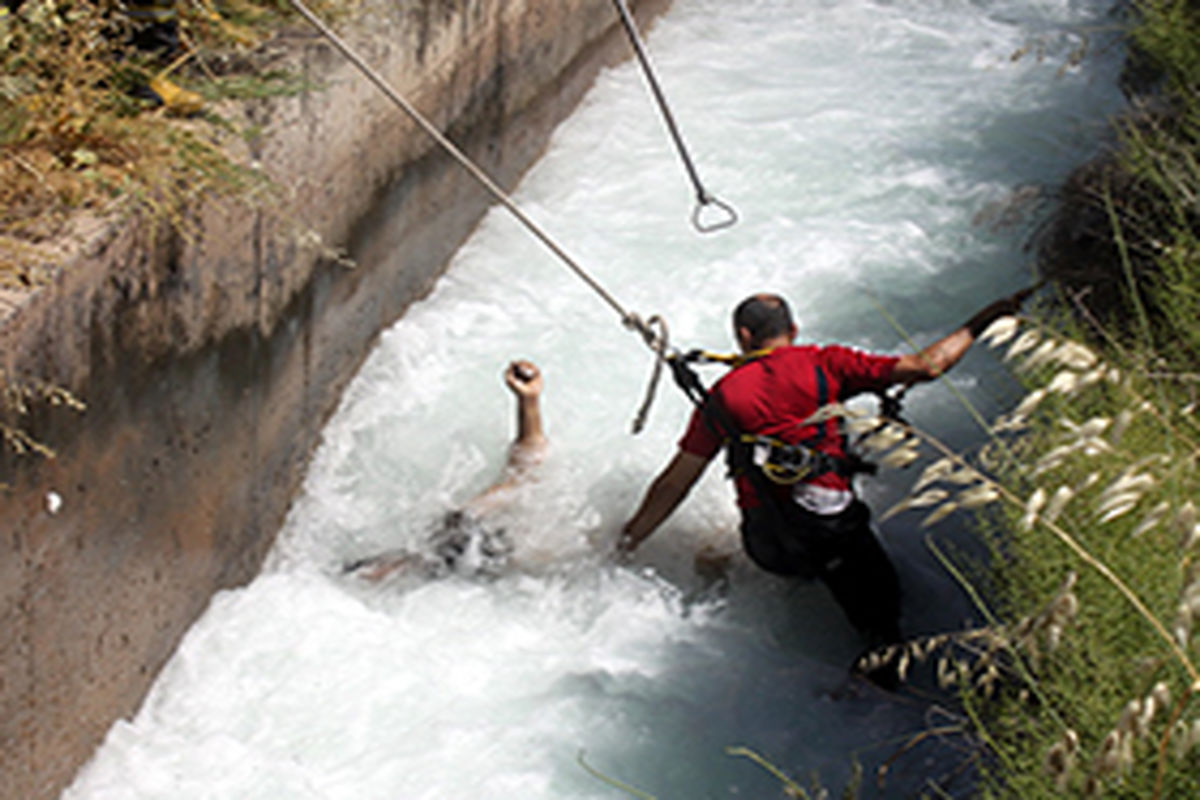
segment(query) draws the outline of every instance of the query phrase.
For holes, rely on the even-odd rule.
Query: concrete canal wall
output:
[[[246,158],[258,162],[279,189],[256,207],[218,199],[194,211],[189,231],[133,218],[97,222],[51,283],[28,295],[0,324],[0,369],[31,387],[42,381],[68,390],[88,405],[83,414],[34,396],[26,413],[5,418],[55,450],[54,459],[0,453],[0,767],[0,798],[58,797],[116,719],[133,713],[164,662],[215,591],[243,583],[255,574],[287,511],[325,420],[378,334],[428,289],[489,204],[486,194],[319,37],[299,23],[276,39],[277,59],[319,86],[292,98],[252,101],[238,111],[262,133],[250,140]],[[395,0],[338,26],[360,53],[506,187],[539,155],[554,125],[570,112],[601,66],[631,54],[610,0]],[[644,26],[667,0],[636,3]],[[339,262],[329,248],[345,251],[355,266]]]

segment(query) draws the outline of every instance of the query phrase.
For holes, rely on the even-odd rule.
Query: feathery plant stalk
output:
[[[743,746],[730,746],[725,749],[726,755],[733,757],[747,758],[777,779],[782,786],[785,796],[802,800],[813,800],[814,796],[818,798],[828,798],[829,794],[814,775],[813,782],[813,794],[811,794],[782,770],[765,757],[753,750]],[[596,779],[630,796],[643,800],[656,800],[655,796],[614,777],[594,767],[586,761],[584,752],[580,751],[577,755],[576,761],[583,770]],[[856,763],[856,768],[852,779],[841,796],[850,800],[858,796],[861,771]]]
[[[788,796],[805,800],[811,800],[808,792],[785,773],[768,760],[753,750],[743,746],[732,746],[725,749],[730,756],[747,758],[771,774],[782,783]]]
[[[1086,344],[1009,317],[998,322],[980,338],[1007,349],[1007,358],[1031,385],[1025,399],[992,426],[1019,460],[997,459],[995,441],[970,458],[921,431],[832,406],[818,415],[846,417],[848,429],[874,431],[863,442],[883,464],[911,464],[914,449],[931,450],[937,455],[916,480],[910,495],[880,517],[918,510],[929,527],[957,512],[1002,507],[1015,535],[996,537],[996,564],[1000,572],[999,613],[992,613],[972,586],[970,592],[991,623],[984,629],[935,636],[886,649],[871,658],[896,662],[902,676],[913,663],[937,655],[937,674],[942,686],[959,686],[968,715],[995,754],[995,785],[1028,797],[1076,791],[1086,794],[1130,792],[1128,796],[1190,796],[1200,790],[1200,778],[1185,766],[1200,751],[1200,711],[1193,699],[1200,684],[1192,622],[1200,616],[1200,567],[1193,559],[1200,537],[1196,505],[1199,452],[1195,419],[1182,411],[1175,385],[1150,377],[1146,368],[1128,370],[1108,364]]]
[[[18,456],[34,456],[49,459],[56,458],[55,451],[29,433],[21,422],[28,416],[35,405],[43,404],[52,407],[62,407],[77,413],[83,413],[86,409],[85,403],[67,390],[32,378],[17,379],[0,367],[0,449],[6,449]],[[8,487],[0,474],[0,490]]]

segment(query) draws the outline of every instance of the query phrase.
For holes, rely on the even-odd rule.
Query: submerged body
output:
[[[544,383],[540,368],[527,360],[510,362],[504,373],[504,381],[516,398],[517,418],[517,433],[510,446],[507,460],[500,479],[462,508],[447,512],[430,533],[422,550],[395,550],[345,564],[343,572],[371,582],[378,582],[393,576],[417,574],[427,578],[443,577],[452,573],[496,577],[508,569],[515,547],[505,528],[488,519],[512,502],[513,489],[531,477],[544,458],[548,442],[543,429],[540,401]]]

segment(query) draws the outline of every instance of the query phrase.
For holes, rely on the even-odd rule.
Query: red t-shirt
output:
[[[825,380],[825,403],[841,401],[865,391],[882,390],[892,383],[891,376],[898,357],[872,354],[839,345],[825,346],[807,345],[782,347],[729,372],[712,389],[735,425],[741,432],[768,435],[792,444],[804,441],[819,450],[841,458],[845,456],[845,440],[835,419],[816,425],[799,425],[822,405],[817,366],[823,371]],[[713,457],[723,444],[723,437],[711,430],[702,411],[696,409],[678,446],[685,452],[706,458]],[[748,477],[740,474],[736,481],[739,507],[758,507],[759,499]],[[849,481],[844,476],[831,472],[812,478],[810,484],[836,489],[850,489]]]

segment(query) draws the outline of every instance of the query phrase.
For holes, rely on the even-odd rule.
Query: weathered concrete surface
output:
[[[284,189],[285,199],[255,210],[217,201],[197,212],[198,237],[127,221],[106,227],[55,279],[0,324],[1,365],[8,375],[37,377],[68,389],[89,404],[84,415],[36,399],[18,423],[58,451],[54,460],[0,456],[0,603],[0,799],[56,797],[116,718],[133,713],[153,678],[214,591],[252,578],[280,525],[323,423],[378,332],[428,288],[489,203],[486,195],[321,40],[299,27],[283,37],[287,59],[325,87],[291,100],[260,101],[244,112],[266,131],[249,152]],[[509,186],[540,152],[553,125],[571,109],[602,64],[628,54],[609,0],[408,0],[359,20],[351,43],[502,183]],[[309,244],[314,231],[325,242],[344,245],[358,265],[350,270]],[[639,14],[657,13],[668,0],[643,0]]]

